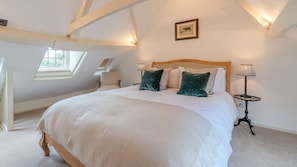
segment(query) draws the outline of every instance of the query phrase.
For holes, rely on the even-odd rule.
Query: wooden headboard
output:
[[[231,61],[209,61],[193,59],[179,59],[175,60],[158,62],[152,62],[152,67],[165,68],[176,68],[179,66],[194,68],[224,68],[226,71],[226,91],[230,93],[230,81],[231,65]]]

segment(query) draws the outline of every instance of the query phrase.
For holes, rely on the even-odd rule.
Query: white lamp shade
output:
[[[139,65],[138,63],[137,70],[138,71],[144,71],[146,67],[144,63],[140,63]]]
[[[251,64],[241,64],[240,67],[240,69],[238,73],[237,74],[237,75],[246,76],[256,76],[256,73],[253,65]]]

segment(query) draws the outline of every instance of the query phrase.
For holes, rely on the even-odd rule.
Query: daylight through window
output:
[[[34,80],[38,80],[59,79],[63,79],[72,78],[75,74],[85,57],[87,53],[87,52],[72,51],[58,50],[52,50],[50,47],[46,52],[44,56],[37,72],[34,78]]]
[[[44,56],[43,60],[42,61],[40,66],[40,70],[68,70],[69,64],[68,66],[69,60],[69,51],[57,50],[48,49],[48,50]]]

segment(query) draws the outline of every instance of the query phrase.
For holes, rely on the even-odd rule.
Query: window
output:
[[[95,76],[100,75],[101,75],[102,72],[107,70],[107,68],[111,63],[113,59],[114,58],[105,58],[105,60],[104,58],[102,62],[101,62],[97,68],[97,70],[94,74]]]
[[[110,63],[111,63],[112,59],[113,58],[107,58],[105,59],[104,59],[97,69],[100,70],[105,70]]]
[[[49,48],[46,52],[44,56],[37,72],[34,78],[34,80],[40,80],[59,79],[63,79],[72,78],[75,74],[81,64],[87,53],[87,52],[68,51],[60,50],[53,50]]]
[[[39,69],[40,71],[45,70],[45,71],[52,70],[68,70],[69,68],[69,52],[67,51],[60,50],[56,50],[48,49],[48,50],[44,56],[43,60],[42,61]]]

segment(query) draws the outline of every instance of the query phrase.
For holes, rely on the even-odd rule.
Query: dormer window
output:
[[[60,50],[54,50],[50,48],[46,51],[46,52],[41,63],[37,72],[35,75],[34,80],[42,80],[59,79],[63,79],[72,78],[75,74],[85,57],[87,53],[87,52],[70,51]]]

